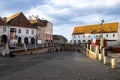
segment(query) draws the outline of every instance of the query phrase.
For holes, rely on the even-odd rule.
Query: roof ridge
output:
[[[12,15],[7,18],[6,22],[8,22],[12,19],[13,19],[21,14],[24,14],[22,12],[18,12]]]

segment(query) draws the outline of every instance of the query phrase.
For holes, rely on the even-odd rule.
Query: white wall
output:
[[[35,40],[36,38],[37,29],[33,28],[20,27],[16,26],[9,26],[9,35],[10,33],[10,28],[16,28],[16,35],[17,37],[21,37],[22,39],[22,43],[24,43],[24,38],[27,37],[29,41],[29,43],[30,43],[32,36]],[[26,30],[28,29],[29,30],[29,34],[26,34]],[[21,29],[21,33],[18,33],[18,30]],[[32,34],[32,30],[34,30],[34,34]],[[17,39],[17,41],[18,41],[18,40]]]
[[[8,35],[8,27],[3,25],[1,25],[0,28],[0,36],[3,35]],[[3,29],[6,29],[6,31],[3,31]]]
[[[80,34],[78,35],[72,35],[72,42],[73,44],[75,39],[77,44],[79,39],[81,42],[81,43],[85,43],[82,41],[85,40],[85,42],[89,42],[87,41],[92,39],[94,35],[96,35],[96,37],[100,38],[100,34]],[[103,39],[104,38],[108,40],[118,40],[118,33],[104,33],[103,35]],[[115,34],[115,37],[113,37],[113,34]],[[106,36],[107,34],[108,36],[109,37]],[[75,36],[75,37],[74,38],[74,36]],[[83,38],[83,36],[84,36],[84,37]]]

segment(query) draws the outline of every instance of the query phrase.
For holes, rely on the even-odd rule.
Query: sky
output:
[[[104,23],[115,22],[120,22],[120,0],[9,0],[11,1],[5,0],[1,0],[0,3],[0,16],[3,17],[7,17],[14,14],[18,12],[22,12],[24,13],[26,17],[33,16],[31,15],[37,16],[41,19],[45,19],[53,23],[53,33],[58,35],[62,35],[68,39],[69,40],[71,40],[71,38],[74,27],[78,26],[94,24],[100,24],[102,19],[104,19]]]

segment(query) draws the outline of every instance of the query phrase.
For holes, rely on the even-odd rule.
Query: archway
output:
[[[1,42],[7,43],[8,39],[6,35],[2,35],[1,38]]]
[[[22,43],[22,41],[21,37],[18,37],[18,44]]]
[[[27,44],[28,44],[28,38],[26,36],[24,39],[24,43]]]
[[[35,39],[33,38],[31,38],[31,44],[35,44]]]

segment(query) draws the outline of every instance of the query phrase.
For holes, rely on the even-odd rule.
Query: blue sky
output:
[[[0,3],[1,7],[0,8],[0,17],[9,16],[18,12],[22,12],[28,17],[32,15],[36,16],[38,15],[40,19],[46,19],[53,23],[54,27],[54,34],[57,34],[65,36],[66,38],[70,40],[71,38],[72,33],[75,26],[83,25],[96,24],[100,24],[102,19],[104,19],[105,23],[110,22],[116,22],[114,21],[120,22],[120,0],[9,0],[11,1],[6,0],[2,0]]]

